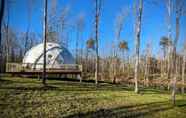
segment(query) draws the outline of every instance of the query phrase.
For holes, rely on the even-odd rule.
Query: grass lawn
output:
[[[49,86],[47,87],[43,87],[40,81],[36,79],[22,78],[10,78],[7,77],[0,80],[0,118],[31,117],[45,117],[43,118],[52,117],[84,117],[82,118],[92,117],[96,118],[103,117],[129,117],[162,118],[186,118],[186,94],[182,95],[177,95],[177,104],[174,108],[170,101],[170,93],[163,91],[156,90],[152,89],[145,89],[139,94],[135,94],[131,88],[126,87],[122,85],[114,85],[105,83],[101,83],[98,87],[95,87],[93,83],[82,83],[70,81],[48,80],[47,82]]]

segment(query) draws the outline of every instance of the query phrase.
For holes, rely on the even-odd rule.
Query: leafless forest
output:
[[[181,23],[181,18],[186,16],[186,0],[136,0],[132,6],[121,9],[116,15],[113,29],[115,32],[111,50],[107,56],[102,56],[99,48],[101,39],[100,23],[102,19],[102,15],[104,14],[104,4],[107,0],[91,0],[93,8],[92,13],[94,17],[92,17],[92,35],[87,39],[82,39],[82,35],[86,32],[85,29],[86,24],[85,23],[86,18],[83,14],[79,13],[76,17],[72,17],[74,21],[73,24],[68,22],[72,18],[68,15],[73,8],[66,6],[61,9],[60,13],[56,13],[56,0],[48,1],[50,0],[43,0],[44,4],[43,8],[43,16],[42,20],[43,24],[43,34],[38,36],[37,33],[30,31],[31,24],[28,24],[26,32],[18,32],[9,25],[9,20],[11,17],[9,14],[9,8],[17,1],[11,0],[1,0],[1,10],[0,15],[1,24],[0,57],[1,73],[5,73],[7,63],[22,63],[22,60],[26,52],[38,43],[43,42],[46,48],[46,42],[56,42],[68,48],[70,44],[69,37],[71,31],[76,32],[76,38],[72,40],[75,43],[73,55],[77,64],[82,65],[83,69],[82,76],[82,80],[95,80],[96,87],[101,82],[108,82],[114,84],[126,84],[134,87],[134,92],[139,93],[141,89],[148,87],[171,91],[172,95],[170,95],[175,105],[175,93],[184,93],[186,90],[185,76],[186,56],[186,37],[183,39],[185,43],[179,45],[182,49],[182,51],[177,51],[178,45],[177,44],[180,39]],[[161,37],[159,44],[159,53],[153,55],[153,44],[151,39],[148,40],[144,51],[140,50],[142,42],[141,37],[141,33],[144,19],[143,14],[145,11],[145,4],[150,4],[156,7],[162,5],[166,10],[165,15],[167,30],[167,34]],[[135,22],[133,23],[134,29],[132,42],[122,39],[121,34],[124,29],[125,19],[128,17],[129,13],[133,16]],[[35,12],[33,8],[34,3],[30,0],[29,7],[26,9],[28,17],[27,21],[30,22],[33,12]],[[47,83],[46,79],[46,50],[44,51],[43,84]],[[129,46],[130,43],[135,43],[134,47],[130,50]]]

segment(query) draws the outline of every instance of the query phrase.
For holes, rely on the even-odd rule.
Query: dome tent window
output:
[[[57,59],[56,59],[58,63],[64,63],[64,61],[61,55],[58,55]]]
[[[49,53],[48,58],[51,59],[52,57],[51,53],[50,55]]]
[[[49,47],[53,46],[51,45],[53,44],[48,44]]]
[[[75,64],[74,58],[73,57],[71,53],[64,47],[59,45],[60,44],[48,42],[47,45],[46,50],[48,55],[47,56],[47,61],[48,59],[49,63],[47,63],[47,68],[61,68],[59,67],[63,64]],[[39,44],[31,48],[25,55],[23,59],[23,63],[29,64],[33,65],[30,68],[40,69],[43,68],[43,43]]]

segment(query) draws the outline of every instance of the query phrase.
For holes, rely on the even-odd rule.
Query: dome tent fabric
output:
[[[60,68],[62,64],[75,64],[74,58],[73,57],[71,53],[64,47],[59,45],[60,44],[48,42],[46,45],[46,68]],[[43,50],[44,44],[42,43],[31,48],[25,55],[23,59],[23,65],[24,67],[28,67],[34,69],[42,69],[43,67]]]

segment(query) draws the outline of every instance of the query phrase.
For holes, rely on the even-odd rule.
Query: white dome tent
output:
[[[65,47],[61,46],[60,45],[56,43],[48,42],[46,46],[46,64],[47,62],[46,68],[59,68],[64,64],[75,64],[75,63],[74,59],[72,55]],[[25,55],[23,59],[23,67],[28,67],[32,69],[42,69],[43,67],[43,47],[44,47],[43,43],[41,43],[31,48]]]

